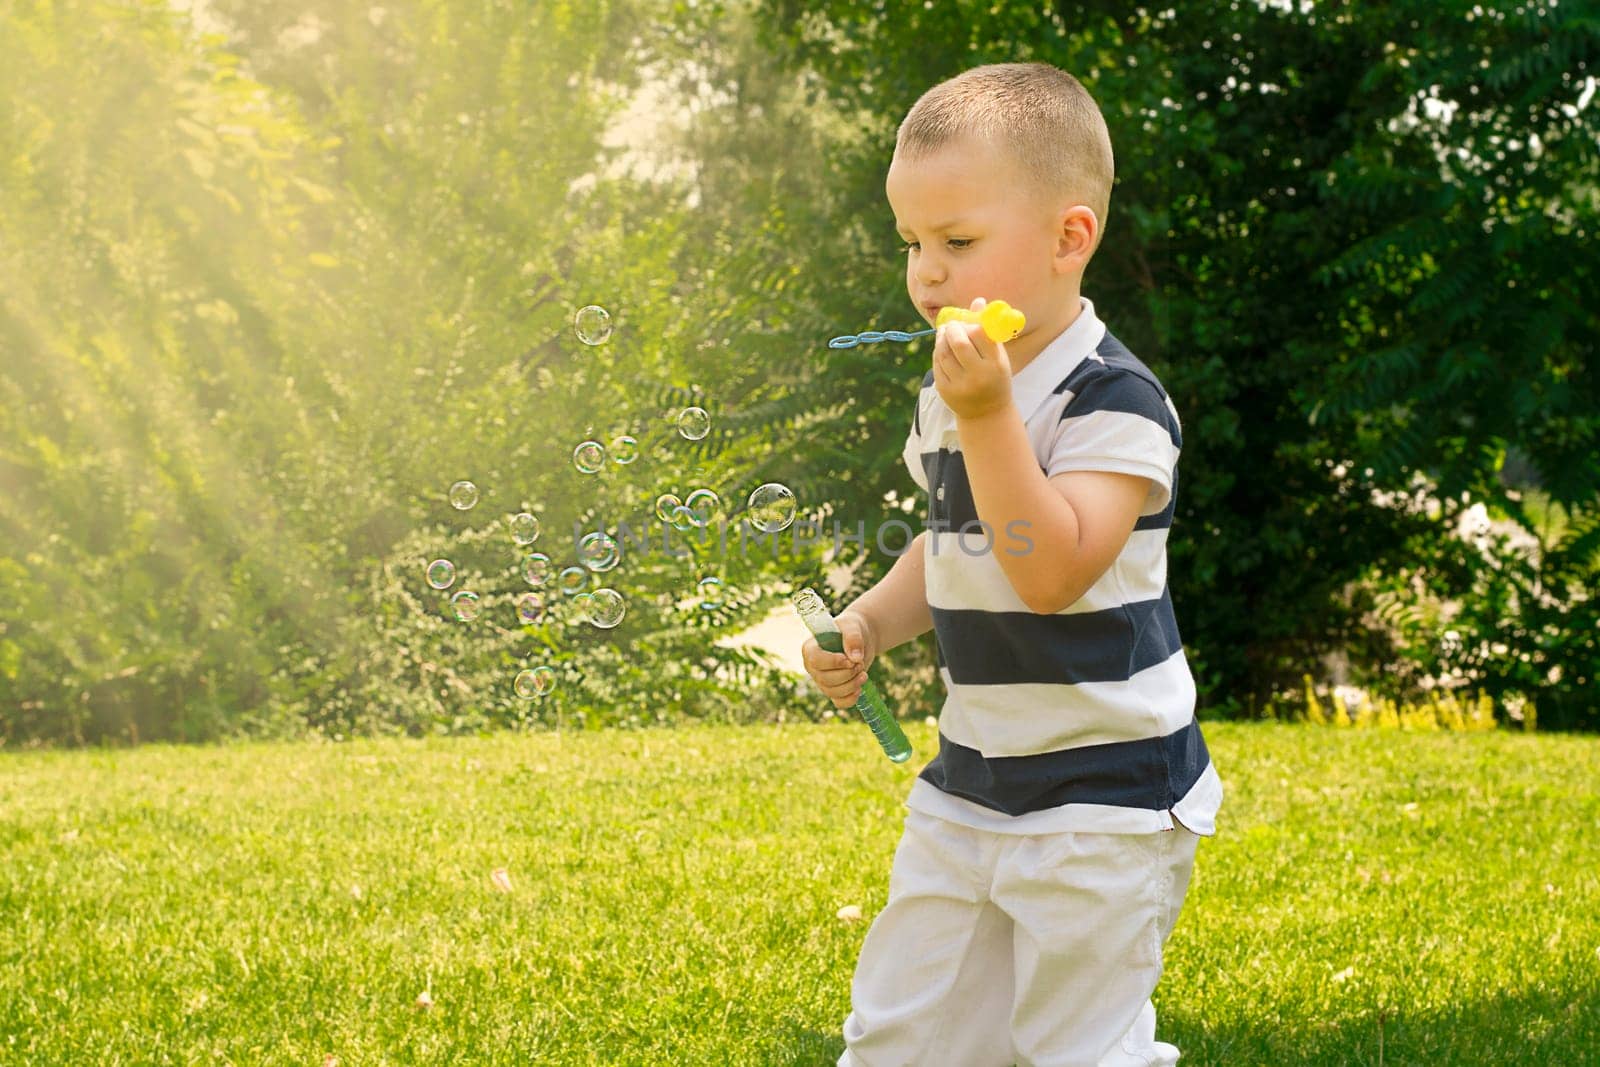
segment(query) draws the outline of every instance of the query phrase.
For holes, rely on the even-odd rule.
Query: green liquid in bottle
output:
[[[881,692],[868,674],[854,708],[870,728],[886,755],[895,763],[904,762],[912,753],[911,745],[897,721],[888,709]],[[796,594],[794,602],[821,647],[833,653],[843,653],[843,640],[835,622],[815,593],[808,589]]]

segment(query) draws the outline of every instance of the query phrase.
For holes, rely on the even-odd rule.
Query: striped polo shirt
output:
[[[931,372],[925,377],[903,456],[914,481],[927,493],[926,592],[936,635],[939,671],[948,691],[939,718],[939,752],[916,780],[907,801],[911,808],[970,826],[1010,833],[1071,831],[1137,833],[1171,829],[1173,817],[1195,833],[1211,835],[1223,791],[1195,718],[1196,691],[1178,631],[1167,582],[1166,541],[1174,512],[1181,433],[1177,411],[1154,374],[1107,330],[1087,298],[1074,322],[1012,378],[1013,397],[1044,475],[1080,470],[1124,472],[1150,479],[1150,489],[1133,532],[1112,565],[1078,601],[1053,614],[1035,614],[1019,597],[1000,568],[999,551],[1051,550],[1030,531],[980,528],[961,452],[955,416],[937,393]]]

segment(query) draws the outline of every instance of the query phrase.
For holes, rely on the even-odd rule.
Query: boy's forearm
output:
[[[932,630],[933,621],[926,597],[924,552],[927,535],[926,530],[915,537],[884,578],[845,609],[862,617],[873,634],[878,655]]]

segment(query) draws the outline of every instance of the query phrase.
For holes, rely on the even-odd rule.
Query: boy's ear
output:
[[[1100,230],[1100,224],[1093,210],[1086,205],[1076,204],[1063,209],[1058,216],[1057,241],[1055,263],[1058,273],[1078,273],[1083,270],[1096,246]]]

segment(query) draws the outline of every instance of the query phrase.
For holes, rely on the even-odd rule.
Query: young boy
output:
[[[1026,329],[1001,345],[970,324],[941,328],[903,455],[914,481],[929,494],[928,525],[881,581],[838,616],[846,653],[830,654],[808,639],[802,652],[809,673],[839,708],[852,706],[874,657],[933,628],[947,697],[940,713],[939,751],[913,785],[886,903],[865,938],[854,980],[841,1067],[1175,1064],[1179,1050],[1156,1040],[1152,994],[1162,970],[1162,951],[1185,895],[1199,835],[1212,835],[1222,790],[1194,717],[1195,693],[1168,593],[1166,555],[1181,438],[1177,412],[1153,373],[1114,338],[1079,291],[1082,274],[1102,235],[1114,170],[1108,132],[1094,100],[1074,77],[1042,63],[979,66],[930,89],[901,123],[885,189],[908,254],[906,284],[913,304],[931,322],[940,307],[1003,299],[1026,314]]]

